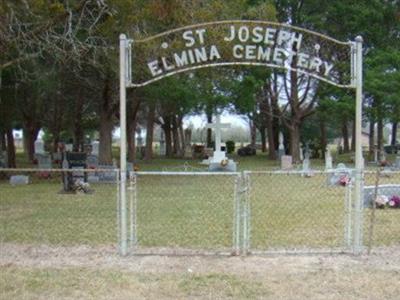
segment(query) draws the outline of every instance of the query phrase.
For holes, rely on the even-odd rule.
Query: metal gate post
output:
[[[242,181],[241,179],[242,185],[242,199],[241,204],[242,202],[242,208],[243,238],[242,253],[245,255],[249,254],[251,236],[250,235],[251,230],[250,225],[251,224],[250,219],[251,218],[250,211],[250,178],[249,171],[244,171],[242,174]]]
[[[130,211],[129,218],[129,246],[131,249],[135,246],[137,245],[137,177],[135,173],[134,172],[130,172],[129,177],[129,200],[130,198],[129,205],[129,213]]]
[[[234,216],[233,241],[234,255],[239,255],[240,253],[240,240],[241,230],[240,232],[241,226],[241,195],[242,195],[241,191],[242,187],[241,182],[241,177],[242,176],[238,175],[235,177],[234,184]]]

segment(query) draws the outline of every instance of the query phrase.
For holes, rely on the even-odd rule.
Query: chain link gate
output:
[[[372,208],[366,204],[373,195],[363,197],[363,204],[358,208],[354,193],[355,188],[351,181],[348,185],[331,184],[335,171],[314,171],[310,173],[299,171],[282,172],[278,171],[245,171],[240,173],[192,172],[130,172],[128,191],[128,224],[130,252],[134,254],[227,254],[238,255],[272,253],[350,253],[358,254],[371,239],[372,233],[370,227],[375,231],[374,246],[392,245],[398,243],[398,222],[396,218],[397,210],[381,210],[376,213],[376,219],[370,220]],[[384,183],[393,183],[384,185],[377,192],[382,193],[386,187],[396,186],[396,191],[400,190],[399,173],[392,172],[380,181]],[[366,185],[363,189],[364,193],[371,190],[375,172],[366,172],[363,176]],[[361,242],[356,241],[357,222],[361,228]],[[386,228],[384,224],[393,224],[392,229]]]
[[[130,172],[128,187],[128,243],[131,254],[220,254],[225,255],[238,254],[240,249],[241,214],[240,195],[240,173],[216,172]]]

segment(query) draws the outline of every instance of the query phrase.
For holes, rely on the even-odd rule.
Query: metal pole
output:
[[[127,253],[127,229],[126,188],[126,176],[127,178],[126,169],[126,74],[125,70],[126,66],[126,52],[127,40],[125,34],[121,34],[119,38],[120,42],[120,110],[120,214],[121,212],[120,221],[121,221],[120,228],[120,234],[121,238],[120,243],[120,254],[124,257]]]
[[[362,74],[362,65],[363,61],[362,56],[363,40],[361,36],[357,36],[355,40],[356,42],[356,61],[355,65],[356,69],[356,115],[355,119],[356,125],[356,140],[355,167],[356,171],[355,184],[355,209],[354,232],[354,254],[360,254],[362,250],[362,213],[363,207],[362,198],[363,188],[362,190],[363,182],[363,173],[364,165],[362,153],[362,85],[363,81]]]

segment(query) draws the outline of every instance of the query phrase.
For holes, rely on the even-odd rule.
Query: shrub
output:
[[[227,153],[229,154],[234,152],[235,150],[235,142],[231,140],[227,141],[226,140],[226,145]]]

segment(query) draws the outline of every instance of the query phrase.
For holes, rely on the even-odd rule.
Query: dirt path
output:
[[[200,256],[136,256],[120,257],[113,247],[92,248],[88,247],[33,247],[8,244],[1,244],[0,249],[0,270],[4,276],[0,280],[0,286],[5,292],[4,297],[16,299],[205,299],[400,299],[400,247],[381,249],[369,256],[333,255],[285,255],[234,257]]]

